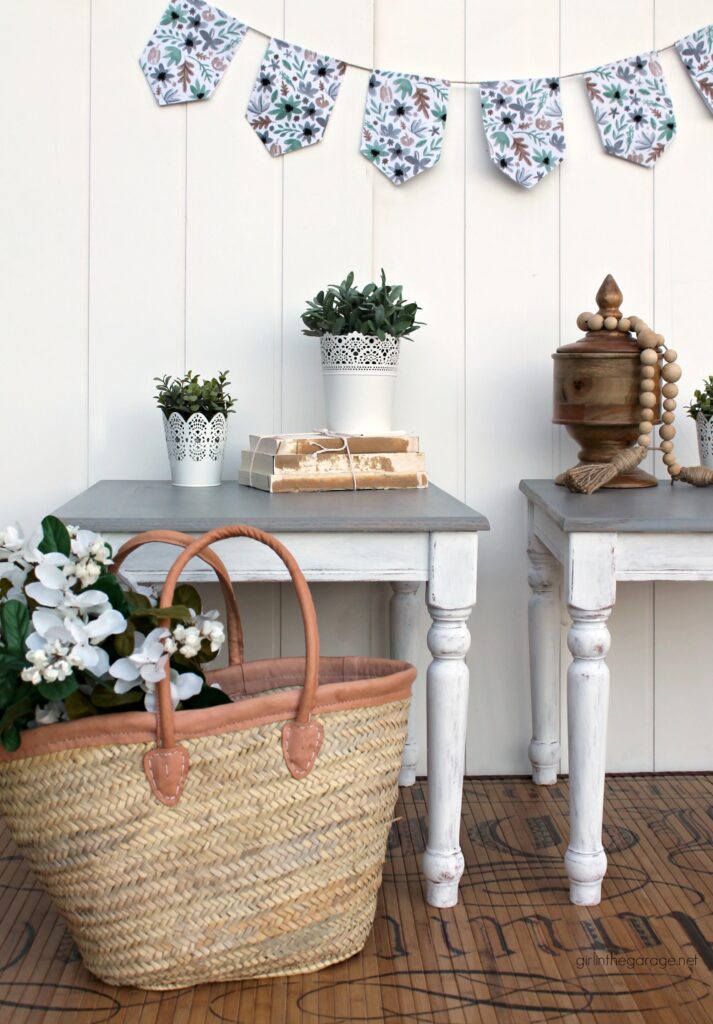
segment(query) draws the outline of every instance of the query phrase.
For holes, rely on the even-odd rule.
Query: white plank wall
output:
[[[153,376],[193,369],[205,374],[230,369],[239,406],[231,422],[226,474],[234,477],[247,433],[317,428],[324,420],[317,345],[301,335],[299,315],[307,297],[353,268],[361,281],[384,269],[420,302],[427,325],[404,347],[397,402],[398,423],[422,436],[432,479],[489,515],[493,531],[482,541],[478,604],[472,620],[472,690],[467,766],[470,773],[524,772],[530,731],[526,631],[525,507],[516,485],[522,476],[551,476],[574,460],[575,446],[551,423],[551,352],[578,335],[574,322],[608,271],[618,277],[627,310],[652,319],[678,349],[684,369],[682,397],[713,369],[708,323],[713,212],[707,193],[713,161],[713,122],[673,52],[662,55],[679,121],[679,135],[653,173],[603,155],[581,80],[562,83],[568,149],[565,164],[530,193],[517,189],[494,169],[487,158],[476,89],[453,88],[443,157],[439,167],[397,191],[357,153],[368,72],[349,68],[325,140],[319,147],[281,159],[270,159],[243,116],[265,40],[249,33],[214,98],[208,104],[158,109],[137,67],[138,54],[161,12],[161,1],[123,0],[120,15],[108,0],[37,1],[31,5],[6,5],[4,29],[9,38],[32,38],[34,63],[53,69],[51,78],[28,75],[22,47],[7,48],[5,74],[19,89],[0,104],[0,335],[3,381],[0,421],[3,443],[0,519],[33,525],[44,513],[99,478],[168,476],[160,419],[152,400]],[[708,0],[543,1],[421,0],[234,0],[229,11],[270,33],[358,63],[461,79],[564,74],[659,45],[712,20]],[[713,692],[706,676],[713,589],[702,584],[621,585],[612,621],[612,694],[608,770],[712,769]],[[323,584],[315,592],[326,653],[386,653],[389,587]],[[302,643],[295,603],[287,587],[240,587],[250,657],[295,653]],[[685,461],[696,462],[694,425],[681,419],[677,442]],[[418,699],[422,740],[426,617],[424,609]]]

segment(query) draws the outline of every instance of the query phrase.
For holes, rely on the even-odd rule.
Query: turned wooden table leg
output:
[[[536,538],[532,538],[527,551],[531,567],[527,576],[531,592],[528,609],[532,720],[532,736],[528,751],[531,764],[533,781],[540,785],[556,784],[560,758],[559,727],[559,698],[560,676],[559,654],[561,569],[556,559]]]
[[[600,903],[602,882],[606,871],[607,860],[602,841],[602,834],[609,682],[609,670],[605,660],[611,643],[607,623],[615,598],[615,542],[608,534],[581,534],[571,537],[568,576],[568,605],[571,621],[567,643],[573,659],[568,671],[567,688],[570,801],[570,841],[565,857],[565,866],[570,882],[570,900],[577,905],[594,905]]]
[[[430,579],[427,585],[427,604],[433,621],[428,636],[428,645],[433,657],[427,673],[428,741],[428,841],[421,865],[427,880],[427,900],[430,905],[443,908],[453,906],[458,902],[458,885],[464,869],[464,862],[459,840],[468,706],[469,672],[465,660],[470,644],[470,636],[467,624],[475,599],[477,556],[477,534],[465,533],[432,534]]]
[[[415,665],[418,657],[418,614],[419,610],[418,599],[419,582],[391,582],[393,592],[390,602],[390,655],[392,659],[406,661]],[[415,784],[418,750],[415,729],[415,699],[412,699],[408,722],[408,732],[403,754],[399,782],[400,786],[411,786]]]

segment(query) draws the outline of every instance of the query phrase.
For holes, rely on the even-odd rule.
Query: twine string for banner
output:
[[[486,79],[446,79],[451,86],[480,86],[487,82],[493,81],[493,77]],[[556,76],[560,81],[583,77],[602,66],[598,64],[591,68],[581,71],[558,75]],[[376,65],[369,66],[354,62],[336,58],[347,67],[365,71],[370,73],[377,69]],[[637,53],[652,52],[659,54],[675,48],[676,43],[672,42],[661,47],[645,47]],[[250,31],[266,39],[278,38],[269,33],[249,25],[248,27]],[[609,60],[602,62],[604,64],[613,62]],[[419,77],[438,77],[430,75]],[[548,77],[543,75],[530,77]]]
[[[317,448],[314,454],[318,456],[325,453],[346,453],[354,492],[358,489],[355,469],[347,435],[338,434],[326,429],[320,429],[313,432],[321,436],[336,438],[342,441],[341,447],[335,448],[323,445],[316,439],[306,439],[309,443]],[[260,452],[260,446],[264,440],[281,441],[290,435],[269,434],[271,435],[260,435],[255,446],[252,451],[249,472],[249,485],[253,487],[253,474],[256,455]]]

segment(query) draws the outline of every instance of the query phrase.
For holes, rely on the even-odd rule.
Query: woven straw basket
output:
[[[158,685],[158,713],[125,712],[46,726],[23,734],[21,748],[12,755],[0,750],[0,808],[17,843],[67,923],[88,969],[107,983],[166,990],[206,982],[313,971],[358,953],[371,930],[395,800],[414,668],[406,663],[360,657],[320,658],[315,611],[308,585],[292,556],[274,537],[247,526],[218,528],[196,540],[184,534],[155,530],[132,539],[116,555],[114,569],[140,544],[161,541],[184,547],[168,574],[161,601],[169,607],[180,572],[192,557],[200,557],[216,570],[227,602],[230,666],[211,675],[234,699],[232,704],[174,712],[167,677]],[[208,545],[226,537],[248,536],[269,546],[282,558],[294,582],[304,622],[306,657],[244,663],[240,619],[226,568]]]

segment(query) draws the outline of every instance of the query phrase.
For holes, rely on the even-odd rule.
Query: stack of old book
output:
[[[419,438],[405,433],[395,433],[378,436],[314,433],[265,436],[250,435],[250,448],[242,452],[239,483],[271,492],[424,488],[428,482],[425,467],[425,458],[420,449]]]

